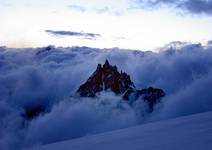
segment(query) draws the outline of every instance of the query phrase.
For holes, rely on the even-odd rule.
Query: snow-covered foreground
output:
[[[68,149],[73,150],[130,150],[128,149],[137,150],[212,150],[212,111],[204,113],[197,114],[184,117],[151,123],[129,128],[114,131],[96,135],[65,141],[47,145],[39,146],[32,149],[34,150],[64,150]]]

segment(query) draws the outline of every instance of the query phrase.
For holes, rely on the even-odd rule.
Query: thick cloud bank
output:
[[[158,53],[126,50],[114,49],[97,49],[85,47],[57,48],[50,46],[45,48],[29,49],[11,49],[3,47],[0,48],[0,143],[0,149],[18,149],[24,147],[33,146],[37,144],[44,144],[112,130],[131,126],[158,119],[164,119],[212,110],[212,94],[210,90],[212,86],[212,47],[209,45],[203,46],[200,44],[190,44],[177,42],[166,46]],[[103,63],[107,57],[112,65],[117,65],[118,69],[127,72],[137,87],[144,88],[151,86],[161,88],[166,92],[166,96],[162,99],[161,103],[156,106],[155,110],[151,115],[145,112],[145,104],[142,100],[138,100],[132,107],[120,97],[108,91],[100,94],[97,99],[85,98],[79,98],[74,95],[79,85],[86,81],[95,69],[98,63]],[[40,116],[31,120],[27,119],[23,116],[24,112],[40,107],[46,110]]]

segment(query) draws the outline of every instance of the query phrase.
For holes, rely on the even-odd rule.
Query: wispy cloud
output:
[[[69,31],[64,31],[62,30],[58,31],[50,30],[46,30],[44,31],[53,35],[60,36],[70,36],[81,37],[85,39],[93,40],[101,36],[100,34],[92,33],[81,32]]]
[[[0,6],[7,7],[13,7],[14,5],[8,2],[0,1]]]
[[[106,6],[107,7],[97,8],[93,8],[93,11],[98,14],[109,14],[117,16],[123,16],[121,15],[125,14],[125,9],[121,10],[122,9],[117,9],[117,10],[113,8]]]
[[[73,10],[83,12],[87,11],[86,10],[86,8],[80,5],[69,5],[68,7],[72,9]]]
[[[112,15],[119,16],[123,15],[126,10],[124,8],[122,9],[117,9],[113,7],[109,6],[97,7],[88,7],[81,5],[70,5],[67,7],[74,11],[81,12],[81,13],[88,12],[99,14],[108,14]]]

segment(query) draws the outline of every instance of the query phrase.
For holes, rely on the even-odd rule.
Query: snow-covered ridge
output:
[[[212,111],[204,113],[197,114],[184,117],[151,123],[129,128],[114,131],[100,134],[91,136],[88,136],[80,138],[47,145],[39,146],[31,149],[36,150],[63,150],[67,149],[82,150],[127,150],[131,149],[134,150],[212,150]]]

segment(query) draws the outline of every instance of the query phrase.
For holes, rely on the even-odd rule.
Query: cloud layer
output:
[[[210,45],[192,44],[181,42],[174,42],[162,48],[159,53],[127,50],[122,50],[117,48],[111,49],[99,49],[84,47],[58,48],[51,46],[42,48],[30,49],[10,49],[3,47],[0,48],[0,143],[0,149],[18,149],[27,146],[33,146],[37,144],[44,144],[112,130],[131,126],[154,120],[166,119],[180,116],[212,110],[212,95],[210,91],[212,84],[212,48]],[[118,69],[127,72],[137,87],[144,88],[151,86],[161,88],[168,94],[163,98],[161,103],[156,106],[155,110],[151,115],[145,112],[146,105],[141,99],[131,106],[126,102],[121,100],[120,96],[117,96],[109,92],[102,93],[95,99],[74,97],[74,95],[79,85],[86,81],[95,69],[98,63],[104,63],[106,57],[112,65],[117,65]],[[45,108],[45,113],[32,120],[25,120],[22,114],[26,111],[37,107],[41,107]]]

